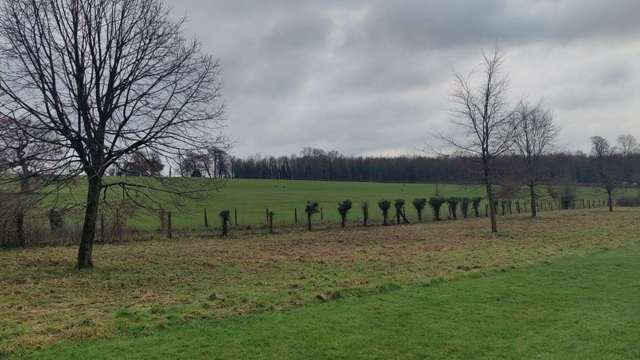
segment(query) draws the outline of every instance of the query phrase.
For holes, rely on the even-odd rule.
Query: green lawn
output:
[[[57,359],[160,358],[211,359],[438,359],[640,359],[640,310],[640,245],[632,245],[623,249],[604,251],[589,255],[568,257],[519,269],[478,274],[451,281],[435,281],[430,284],[389,291],[375,295],[347,298],[288,311],[267,313],[218,321],[201,321],[154,331],[144,336],[124,336],[107,340],[79,343],[62,343],[42,352],[33,354],[28,358]]]
[[[175,188],[186,190],[198,188],[199,183],[210,189],[206,196],[179,200],[166,194],[156,193],[151,196],[158,201],[152,204],[142,197],[137,198],[141,202],[145,202],[155,208],[162,207],[173,212],[173,229],[203,229],[203,211],[207,209],[210,223],[217,226],[219,222],[217,215],[222,209],[237,210],[239,225],[257,225],[266,223],[265,212],[267,208],[276,212],[274,222],[278,225],[294,223],[294,209],[297,209],[299,222],[303,223],[303,211],[306,201],[311,200],[319,201],[322,208],[325,221],[336,223],[340,220],[336,209],[338,202],[346,199],[353,200],[354,207],[349,216],[352,221],[361,219],[361,206],[364,201],[368,201],[370,205],[370,217],[375,221],[379,221],[381,217],[376,203],[382,199],[390,200],[405,199],[409,218],[415,219],[416,215],[411,203],[414,198],[428,198],[436,195],[436,186],[438,195],[445,197],[471,197],[484,195],[482,187],[473,185],[418,184],[355,182],[305,181],[277,180],[244,180],[236,179],[212,183],[202,179],[179,179],[173,178],[169,180]],[[160,226],[158,213],[150,210],[139,209],[127,216],[129,226],[139,230],[154,230]],[[56,198],[49,198],[45,207],[49,207],[56,201],[60,203],[81,203],[84,198],[86,189],[84,182],[80,180],[77,185],[64,191]],[[604,195],[599,189],[582,187],[578,189],[578,199],[605,199]],[[114,188],[109,197],[115,202],[121,197],[121,190]],[[132,181],[150,181],[154,187],[159,185],[154,180],[134,179]],[[117,178],[108,178],[107,183],[122,180]],[[427,208],[425,217],[431,218],[431,211]],[[79,208],[74,218],[81,219]],[[542,196],[547,196],[542,187],[539,191]],[[629,191],[620,189],[620,195]],[[316,215],[314,220],[319,221],[321,216]],[[521,197],[526,198],[524,192]]]

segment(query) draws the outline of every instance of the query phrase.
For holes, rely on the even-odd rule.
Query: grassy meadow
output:
[[[237,209],[239,226],[266,224],[265,212],[267,208],[275,212],[274,222],[278,225],[289,225],[294,223],[294,213],[297,208],[299,222],[304,223],[304,205],[309,200],[318,201],[322,207],[325,222],[337,223],[340,219],[336,209],[338,202],[347,199],[353,201],[354,207],[349,216],[349,220],[356,221],[362,218],[360,207],[365,200],[370,206],[370,218],[374,221],[381,221],[381,216],[377,204],[379,200],[386,199],[392,201],[399,198],[405,200],[409,218],[416,220],[416,215],[411,202],[414,198],[427,198],[439,195],[445,197],[471,197],[484,195],[483,187],[474,185],[381,183],[363,182],[295,181],[287,180],[250,180],[236,179],[214,182],[201,179],[185,179],[171,178],[171,187],[185,191],[203,187],[209,190],[205,194],[179,199],[175,196],[159,192],[144,192],[156,201],[151,201],[142,194],[137,194],[136,201],[155,209],[162,208],[173,212],[173,229],[202,229],[204,225],[204,209],[207,209],[210,224],[217,226],[219,222],[217,213],[227,208],[233,213]],[[138,208],[127,215],[129,227],[139,230],[156,230],[160,225],[158,211]],[[58,195],[47,198],[44,207],[51,207],[57,204],[81,204],[87,187],[81,178],[75,185],[65,189]],[[577,191],[577,199],[605,199],[604,194],[598,188],[580,187]],[[110,189],[108,199],[118,207],[118,202],[122,197],[121,190],[116,187]],[[78,208],[71,218],[77,221],[82,217]],[[151,186],[159,187],[155,180],[137,179],[136,181],[149,181]],[[427,207],[424,218],[432,218],[431,210]],[[619,195],[638,191],[621,189]],[[539,191],[541,197],[549,196],[542,187]],[[107,178],[106,182],[119,182],[120,178]],[[317,214],[314,218],[318,223],[321,217]],[[527,199],[524,192],[522,198]]]
[[[354,227],[311,232],[289,231],[274,235],[232,233],[231,238],[157,240],[113,245],[97,245],[94,252],[95,270],[81,271],[74,270],[75,247],[48,247],[0,251],[0,299],[0,354],[17,358],[110,358],[133,357],[156,358],[473,358],[638,358],[638,346],[633,338],[638,332],[640,238],[640,209],[622,209],[612,214],[603,209],[545,212],[536,220],[519,215],[500,219],[500,234],[489,233],[486,218],[384,227]]]
[[[640,255],[640,245],[598,253],[581,257],[574,256],[505,272],[494,272],[449,282],[435,282],[322,304],[315,304],[288,312],[270,312],[248,317],[227,319],[219,322],[197,321],[150,332],[147,336],[135,337],[120,336],[110,340],[63,344],[27,357],[35,359],[100,359],[123,358],[226,359],[472,359],[640,359],[637,335],[640,331],[640,284],[637,260]]]

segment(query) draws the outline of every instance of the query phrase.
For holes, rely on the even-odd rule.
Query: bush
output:
[[[413,205],[417,212],[418,217],[419,221],[422,221],[422,215],[423,211],[426,206],[427,202],[427,198],[417,198],[413,200]]]
[[[378,202],[378,205],[382,212],[383,218],[383,223],[384,225],[388,225],[388,213],[391,206],[391,202],[387,200],[382,200]]]
[[[53,208],[48,211],[48,216],[50,227],[52,231],[60,231],[64,229],[64,211],[61,209]]]
[[[445,199],[441,197],[432,197],[434,198],[430,198],[428,202],[434,213],[434,220],[437,221],[441,221],[440,212],[442,206],[445,202]]]

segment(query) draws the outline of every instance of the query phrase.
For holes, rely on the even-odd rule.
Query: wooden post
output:
[[[269,219],[269,210],[270,209],[266,208],[265,213],[266,219],[266,223],[268,223]]]
[[[204,219],[204,224],[205,228],[208,228],[209,226],[208,218],[207,214],[207,210],[206,208],[202,209],[205,211],[203,211]]]
[[[296,224],[298,224],[298,219],[297,208],[294,208],[294,224],[298,225]]]
[[[320,211],[320,218],[321,222],[324,221],[324,216],[323,209],[321,206]]]
[[[269,213],[269,226],[270,234],[272,234],[274,233],[273,226],[273,219],[274,213],[275,212],[271,211]]]
[[[235,226],[238,226],[238,217],[237,208],[234,208],[234,222]]]
[[[172,239],[172,212],[167,212],[167,235],[168,239]]]

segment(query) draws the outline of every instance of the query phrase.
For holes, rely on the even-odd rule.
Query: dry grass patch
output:
[[[612,214],[599,210],[578,212],[550,212],[535,220],[517,217],[502,220],[500,234],[496,236],[487,233],[487,219],[384,227],[358,228],[307,233],[295,232],[271,236],[251,235],[221,239],[158,241],[98,246],[95,250],[96,269],[89,271],[74,271],[75,248],[46,248],[0,252],[1,277],[0,284],[0,353],[46,346],[61,340],[107,337],[117,332],[139,332],[193,319],[212,318],[299,306],[306,303],[427,282],[437,278],[449,278],[468,273],[519,266],[567,255],[586,253],[603,248],[615,248],[637,241],[640,225],[638,210],[622,210]]]

